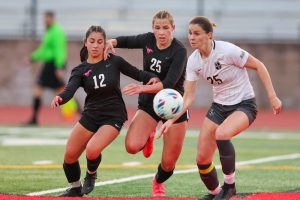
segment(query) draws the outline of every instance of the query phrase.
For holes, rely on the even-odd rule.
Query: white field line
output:
[[[289,155],[276,156],[268,157],[257,159],[245,161],[237,162],[236,165],[237,167],[246,165],[250,165],[264,163],[275,161],[283,160],[294,159],[300,158],[300,154],[287,154]],[[95,186],[102,186],[128,182],[149,178],[151,178],[156,174],[152,173],[154,174],[149,174],[134,176],[127,177],[125,178],[115,179],[107,181],[99,182],[96,183]],[[56,188],[58,189],[47,190],[38,192],[34,192],[26,195],[32,196],[43,195],[53,193],[61,192],[66,190],[68,188]],[[197,172],[199,170],[196,168],[191,168],[193,169],[183,170],[177,170],[173,173],[175,174],[184,174]],[[222,166],[218,165],[215,167],[218,169]]]

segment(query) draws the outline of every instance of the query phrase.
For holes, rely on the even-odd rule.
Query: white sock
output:
[[[216,195],[220,193],[221,189],[220,183],[217,188],[213,190],[208,191],[213,195]]]
[[[96,173],[96,171],[91,171],[87,170],[88,174],[92,174],[91,175]]]
[[[72,182],[70,183],[72,188],[80,187],[81,185],[81,183],[79,179],[78,181]]]
[[[224,176],[224,182],[228,184],[232,184],[235,183],[235,172],[233,172],[233,173],[229,175],[223,174]]]

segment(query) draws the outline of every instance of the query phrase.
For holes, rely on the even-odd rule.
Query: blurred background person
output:
[[[67,55],[67,38],[65,33],[63,29],[55,20],[55,13],[52,11],[46,11],[44,14],[44,22],[46,29],[42,42],[39,46],[30,56],[26,57],[24,62],[28,64],[31,62],[41,61],[43,62],[43,66],[38,77],[37,81],[34,86],[33,91],[32,111],[32,115],[30,119],[26,124],[29,125],[38,125],[38,114],[40,110],[42,101],[42,96],[45,88],[49,88],[55,90],[57,94],[64,86],[64,71],[66,63]]]

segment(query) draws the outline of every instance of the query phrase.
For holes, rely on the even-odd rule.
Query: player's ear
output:
[[[211,32],[207,33],[207,34],[209,38],[209,39],[213,39],[213,32]]]

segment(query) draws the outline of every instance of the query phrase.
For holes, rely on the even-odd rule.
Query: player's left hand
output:
[[[63,100],[60,96],[55,96],[51,103],[51,108],[53,108],[58,107]]]
[[[174,123],[173,120],[167,120],[161,127],[158,133],[157,139],[159,139],[163,134],[167,133],[169,129],[173,124]]]
[[[271,105],[273,110],[274,115],[276,115],[280,113],[282,109],[282,103],[280,99],[276,96],[275,97],[271,97],[270,100]]]
[[[154,77],[150,79],[146,84],[146,85],[150,85],[160,82],[160,79],[158,77]]]
[[[62,69],[56,69],[55,72],[55,74],[58,80],[62,80],[60,81],[65,82],[63,81],[65,76],[64,77],[65,73],[64,75],[64,70]]]
[[[122,93],[126,95],[130,95],[129,96],[137,94],[142,93],[142,85],[134,84],[136,83],[132,83],[126,86],[122,89]]]

